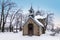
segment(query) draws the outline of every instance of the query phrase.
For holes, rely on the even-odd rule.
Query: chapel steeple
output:
[[[32,8],[32,4],[31,7],[29,10],[29,16],[34,17],[34,9]]]
[[[34,13],[34,9],[32,8],[32,4],[31,7],[29,11],[30,13]]]

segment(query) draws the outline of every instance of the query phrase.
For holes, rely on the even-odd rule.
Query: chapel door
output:
[[[28,24],[28,35],[33,35],[33,24]]]

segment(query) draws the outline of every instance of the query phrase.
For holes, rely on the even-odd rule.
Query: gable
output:
[[[29,24],[30,23],[35,24],[35,23],[30,17],[25,24],[24,25],[24,26]]]
[[[30,17],[24,25],[24,26],[29,23],[33,23],[40,27],[41,26],[42,27],[41,23],[38,22],[38,24],[36,18],[34,21],[34,19]]]

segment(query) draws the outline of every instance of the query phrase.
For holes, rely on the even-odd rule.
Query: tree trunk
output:
[[[4,0],[2,3],[2,24],[3,22],[2,28],[2,32],[4,32],[4,22],[5,24],[4,19]]]

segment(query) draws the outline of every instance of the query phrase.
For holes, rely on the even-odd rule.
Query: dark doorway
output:
[[[33,35],[33,24],[28,24],[28,35]]]

